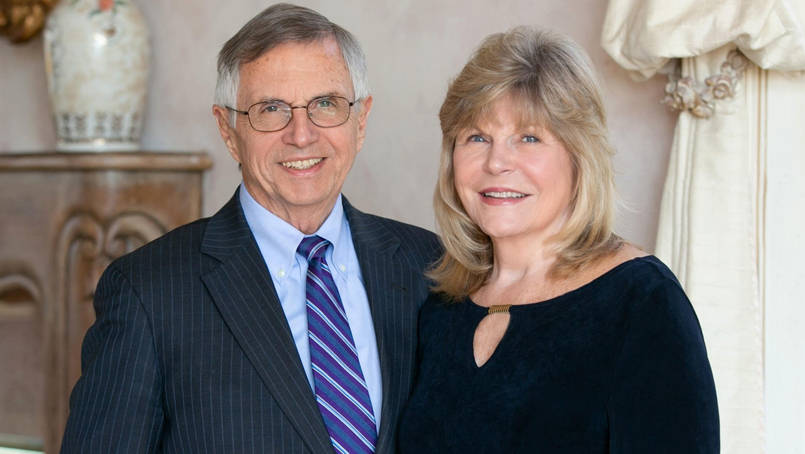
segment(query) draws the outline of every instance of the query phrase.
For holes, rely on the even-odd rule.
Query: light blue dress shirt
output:
[[[300,358],[312,390],[314,385],[310,358],[306,301],[306,278],[308,263],[302,255],[296,253],[296,249],[305,235],[301,232],[260,205],[241,183],[240,201],[247,222],[255,238],[269,271],[294,339]],[[349,322],[358,353],[358,357],[367,386],[378,430],[380,426],[382,395],[382,384],[378,351],[372,316],[348,222],[344,214],[341,195],[340,194],[333,209],[316,234],[333,244],[326,251],[325,258],[329,264]]]

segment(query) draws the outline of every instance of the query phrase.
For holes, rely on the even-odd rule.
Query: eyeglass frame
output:
[[[312,99],[307,105],[301,106],[293,106],[286,102],[281,100],[276,100],[273,102],[280,102],[288,106],[290,111],[286,124],[282,128],[266,131],[258,129],[252,124],[249,112],[254,106],[261,104],[266,104],[273,101],[260,101],[253,104],[245,111],[238,110],[227,105],[223,105],[226,109],[237,113],[246,116],[251,128],[259,132],[277,132],[286,128],[291,122],[293,118],[293,109],[305,109],[308,114],[307,116],[314,125],[321,128],[332,128],[340,126],[346,123],[351,116],[352,106],[361,101],[360,99],[350,102],[347,97],[339,96],[320,96]],[[329,98],[339,98],[345,100],[348,104],[348,114],[344,121],[336,125],[326,126],[322,126],[316,123],[310,115],[310,107],[312,103]]]

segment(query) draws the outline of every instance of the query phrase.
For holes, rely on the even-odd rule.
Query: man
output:
[[[441,250],[434,234],[415,227],[359,212],[339,192],[363,142],[371,103],[362,51],[354,36],[309,9],[281,3],[264,10],[226,43],[219,56],[219,76],[213,113],[227,148],[242,168],[243,183],[232,199],[215,215],[180,228],[111,264],[100,280],[95,296],[96,322],[87,333],[82,352],[82,376],[71,395],[71,411],[62,446],[62,453],[273,453],[394,452],[397,421],[411,391],[415,374],[417,312],[428,291],[422,272]]]

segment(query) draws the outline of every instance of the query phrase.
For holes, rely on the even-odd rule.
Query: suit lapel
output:
[[[344,197],[345,214],[348,219],[370,306],[377,340],[382,379],[383,397],[380,429],[378,434],[377,453],[393,452],[395,433],[394,427],[408,398],[416,347],[418,304],[408,286],[418,278],[410,267],[392,258],[400,243],[398,238],[384,227],[373,217],[355,210]]]
[[[332,454],[332,446],[315,400],[300,361],[292,335],[263,258],[247,224],[236,192],[234,196],[224,208],[210,220],[202,242],[202,252],[212,256],[221,261],[221,265],[201,277],[227,325],[277,403],[312,453]]]

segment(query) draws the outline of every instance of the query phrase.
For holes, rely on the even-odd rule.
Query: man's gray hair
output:
[[[237,106],[237,97],[239,86],[239,73],[241,65],[254,61],[267,52],[282,44],[291,43],[307,44],[321,41],[328,38],[335,38],[352,79],[355,100],[361,100],[370,95],[366,63],[362,48],[355,36],[318,13],[310,9],[286,3],[279,3],[266,9],[246,23],[222,48],[218,57],[218,76],[215,93],[215,104],[225,107],[244,109],[250,106]],[[230,124],[234,127],[236,113],[230,111]]]

